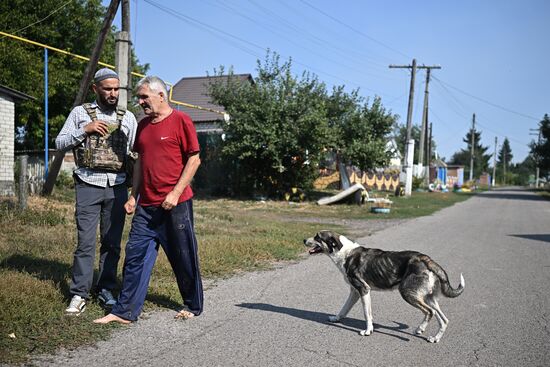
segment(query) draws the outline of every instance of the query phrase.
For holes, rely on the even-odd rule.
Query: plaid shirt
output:
[[[56,139],[56,146],[58,150],[66,151],[74,148],[83,142],[87,136],[83,128],[92,121],[85,109],[81,106],[77,106],[71,112],[67,118],[62,129]],[[126,178],[126,173],[106,173],[83,167],[77,167],[74,173],[83,181],[91,185],[103,187],[112,186],[124,183]],[[128,136],[128,141],[127,152],[131,151],[135,138],[137,123],[135,117],[131,112],[127,111],[122,121],[121,126],[122,131]],[[91,105],[97,108],[97,119],[112,123],[116,122],[116,110],[108,114],[99,108],[96,102]]]

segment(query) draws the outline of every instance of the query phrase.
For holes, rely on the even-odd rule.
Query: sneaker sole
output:
[[[71,312],[65,311],[65,315],[70,316],[78,316],[84,312],[86,308],[85,306],[81,311],[77,312]]]

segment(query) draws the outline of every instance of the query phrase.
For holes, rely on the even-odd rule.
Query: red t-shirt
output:
[[[139,204],[143,206],[160,206],[169,192],[174,188],[180,178],[189,156],[200,151],[196,131],[191,118],[181,111],[173,110],[171,114],[163,120],[157,123],[151,123],[152,118],[146,117],[139,122],[133,150],[139,153],[142,181],[140,192]],[[178,201],[180,203],[193,197],[193,193],[189,184],[184,190]]]

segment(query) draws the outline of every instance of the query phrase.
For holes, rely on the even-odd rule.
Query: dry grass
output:
[[[91,324],[92,320],[103,315],[103,311],[94,301],[90,302],[85,313],[78,317],[64,317],[63,311],[69,300],[69,286],[73,254],[76,241],[76,231],[74,221],[74,203],[70,192],[61,192],[50,198],[30,197],[27,211],[18,211],[12,202],[0,201],[0,363],[24,363],[32,353],[49,353],[60,347],[71,348],[106,338],[115,326],[100,326]],[[467,197],[454,194],[419,194],[409,198],[393,198],[392,213],[387,215],[371,214],[366,206],[349,205],[319,206],[314,202],[294,203],[269,201],[195,200],[195,218],[202,275],[206,279],[228,276],[237,272],[269,268],[274,262],[296,259],[305,253],[302,243],[303,238],[326,226],[321,221],[332,222],[336,219],[401,218],[427,214]],[[177,309],[182,301],[172,271],[164,253],[160,251],[153,273],[144,310],[149,311],[160,308]],[[128,216],[123,239],[124,248],[131,220]],[[319,219],[316,223],[306,223],[311,218]]]
[[[103,311],[94,301],[90,302],[85,313],[77,317],[65,317],[62,313],[70,298],[69,289],[72,261],[76,240],[76,232],[74,220],[74,203],[65,199],[53,198],[30,197],[27,210],[22,212],[16,209],[12,202],[3,201],[0,205],[0,364],[24,362],[31,353],[49,353],[60,347],[71,348],[96,341],[108,336],[113,326],[99,326],[91,324],[92,320],[103,315]],[[247,210],[247,206],[254,207],[254,203],[245,203],[242,211],[239,202],[195,200],[196,229],[203,277],[210,278],[227,276],[235,272],[268,268],[273,261],[295,259],[303,250],[301,243],[303,234],[314,230],[315,225],[302,223],[290,224],[259,216]],[[177,309],[182,303],[172,271],[165,255],[161,250],[154,269],[144,310],[149,311],[159,308]],[[130,221],[128,216],[123,239],[123,247],[126,242]],[[122,273],[122,258],[118,272]]]

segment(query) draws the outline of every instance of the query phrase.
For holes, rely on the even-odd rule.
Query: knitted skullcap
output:
[[[111,78],[119,79],[118,74],[114,71],[108,68],[102,68],[97,71],[94,76],[94,83],[97,83],[101,81],[106,79]]]

